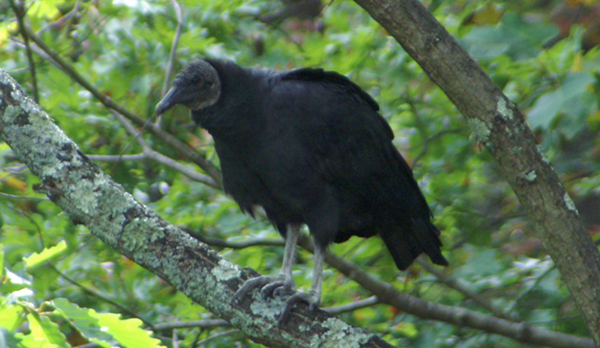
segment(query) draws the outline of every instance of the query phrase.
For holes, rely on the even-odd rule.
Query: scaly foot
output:
[[[315,293],[314,291],[310,291],[309,293],[297,292],[286,300],[286,305],[284,310],[281,314],[278,320],[279,326],[286,320],[290,313],[292,308],[296,303],[301,302],[305,302],[309,304],[309,308],[311,311],[317,309],[320,303],[320,295]]]
[[[247,280],[240,289],[236,292],[232,298],[233,303],[234,302],[238,301],[247,294],[257,288],[261,288],[261,294],[264,296],[282,296],[288,294],[292,294],[295,292],[295,288],[293,278],[287,279],[285,276],[281,275],[274,279],[269,276],[261,276]]]

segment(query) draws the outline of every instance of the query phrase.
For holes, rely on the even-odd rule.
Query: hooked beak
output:
[[[163,98],[156,106],[155,113],[157,116],[161,115],[165,112],[170,109],[177,104],[180,103],[181,95],[182,90],[176,87],[172,87]]]

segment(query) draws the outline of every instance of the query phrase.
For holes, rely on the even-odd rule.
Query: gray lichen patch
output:
[[[10,93],[10,97],[16,102],[20,104],[22,100],[23,96],[23,94],[21,90],[16,88]]]
[[[134,218],[127,222],[123,229],[120,239],[126,249],[132,252],[135,252],[141,248],[145,247],[149,243],[153,243],[160,239],[164,238],[165,234],[160,223],[157,219],[144,216],[140,216]]]
[[[335,348],[339,347],[358,348],[363,344],[367,342],[372,336],[359,329],[352,327],[343,321],[336,318],[330,318],[323,323],[322,327],[329,329],[329,330],[319,336],[313,336],[310,343],[310,347],[327,348]]]
[[[515,116],[513,110],[508,107],[507,102],[503,97],[499,97],[497,104],[497,114],[501,115],[503,118],[507,119],[511,119]]]
[[[125,249],[131,252],[135,252],[139,249],[144,247],[147,243],[147,238],[146,233],[151,233],[153,232],[149,227],[145,218],[136,218],[128,222],[124,228],[120,239],[122,244]]]
[[[7,105],[6,109],[5,109],[3,117],[6,123],[9,124],[13,123],[14,118],[18,116],[20,114],[19,112],[19,108],[12,105]]]
[[[473,132],[471,138],[475,139],[476,141],[484,144],[489,141],[489,137],[491,133],[491,130],[486,123],[478,119],[468,119],[468,124]]]
[[[525,174],[525,179],[530,182],[534,182],[536,180],[537,176],[535,170],[531,170]]]
[[[568,209],[575,212],[578,216],[579,214],[575,204],[566,191],[563,197],[565,203]]]
[[[217,280],[222,281],[226,281],[230,279],[239,277],[241,273],[240,269],[235,265],[225,259],[221,259],[218,264],[218,266],[213,268],[211,272]]]
[[[98,206],[98,202],[97,193],[94,193],[94,189],[96,186],[93,181],[87,180],[82,180],[78,181],[74,181],[76,187],[70,188],[69,197],[72,202],[77,202],[77,206],[81,212],[87,215],[97,210]]]
[[[538,144],[537,148],[543,162],[547,164],[550,164],[549,158],[547,156],[545,152],[541,146],[539,145]]]
[[[260,300],[256,300],[251,304],[250,308],[253,314],[257,316],[262,317],[268,318],[268,322],[274,322],[279,316],[285,307],[285,303],[282,301],[278,301],[274,299],[270,301]]]

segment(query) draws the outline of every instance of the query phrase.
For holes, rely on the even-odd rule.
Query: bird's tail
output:
[[[391,228],[381,232],[381,236],[393,258],[399,270],[406,270],[418,256],[423,253],[427,254],[433,263],[440,265],[448,266],[448,262],[442,254],[440,248],[442,244],[439,240],[440,231],[427,219],[412,219],[412,223],[399,229],[397,228]]]

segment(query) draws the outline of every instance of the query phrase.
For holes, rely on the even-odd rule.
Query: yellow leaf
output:
[[[577,53],[574,58],[573,63],[571,69],[572,72],[579,72],[583,71],[584,67],[583,65],[583,61],[581,53]]]
[[[51,261],[63,255],[67,248],[67,243],[63,240],[55,246],[49,248],[45,248],[41,253],[33,253],[31,256],[22,258],[24,261],[28,270],[30,270],[43,264]]]
[[[7,176],[1,181],[3,181],[10,187],[15,188],[21,191],[21,192],[25,192],[26,186],[27,188],[27,183],[14,176]]]

